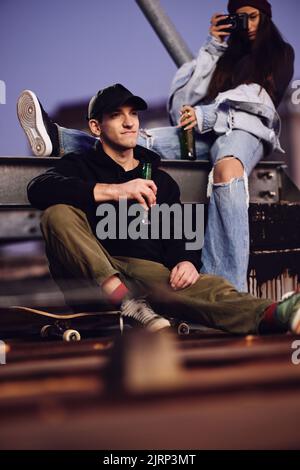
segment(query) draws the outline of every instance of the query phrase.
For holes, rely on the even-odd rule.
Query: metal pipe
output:
[[[183,64],[193,59],[194,57],[183,39],[176,29],[174,25],[164,11],[160,4],[160,0],[136,0],[136,2],[141,9],[158,36],[177,66],[179,67]]]

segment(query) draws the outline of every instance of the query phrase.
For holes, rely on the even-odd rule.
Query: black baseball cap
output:
[[[120,84],[115,84],[113,85],[98,91],[96,95],[92,97],[89,103],[88,110],[88,119],[96,119],[100,117],[105,113],[110,112],[127,103],[131,104],[138,110],[143,110],[147,109],[147,103],[141,98],[132,94],[127,88]]]

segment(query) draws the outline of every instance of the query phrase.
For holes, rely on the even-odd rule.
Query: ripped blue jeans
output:
[[[244,176],[233,179],[229,182],[214,184],[213,179],[213,169],[209,176],[208,193],[209,198],[208,219],[202,252],[202,272],[218,275],[227,279],[240,291],[247,291],[247,275],[249,256],[249,232],[248,209],[249,200],[248,185],[248,177],[252,170],[263,156],[264,150],[262,142],[250,133],[240,130],[233,130],[228,134],[218,136],[212,131],[202,135],[196,133],[196,151],[198,159],[210,159],[213,166],[224,157],[233,156],[242,162],[244,169]],[[156,152],[164,159],[181,159],[180,146],[177,127],[164,127],[149,129],[140,132],[138,144],[146,147]],[[59,127],[59,132],[61,156],[66,153],[82,151],[95,144],[95,138],[81,131]]]

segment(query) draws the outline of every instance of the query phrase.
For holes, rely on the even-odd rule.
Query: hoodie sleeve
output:
[[[27,189],[28,198],[31,204],[35,207],[42,210],[56,204],[64,204],[71,205],[84,210],[91,206],[94,202],[93,189],[96,183],[84,181],[81,174],[79,161],[77,159],[81,158],[79,155],[71,154],[60,159],[55,167],[48,170],[44,173],[39,175],[29,182]]]
[[[198,272],[202,266],[201,259],[201,250],[193,250],[187,249],[187,245],[192,241],[186,239],[183,224],[183,206],[180,200],[180,192],[179,187],[175,181],[167,174],[163,172],[164,174],[163,182],[164,190],[167,194],[162,203],[167,203],[170,207],[174,204],[181,206],[181,216],[178,220],[176,216],[171,218],[170,235],[170,239],[162,239],[165,264],[170,270],[180,262],[185,261],[191,262],[196,268]],[[182,237],[179,239],[174,238],[174,226],[177,224],[182,224]]]

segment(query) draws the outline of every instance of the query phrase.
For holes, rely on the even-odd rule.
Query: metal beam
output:
[[[155,31],[176,65],[179,67],[186,62],[191,61],[194,57],[183,39],[176,29],[174,25],[164,11],[160,4],[160,0],[136,0],[136,2]]]

